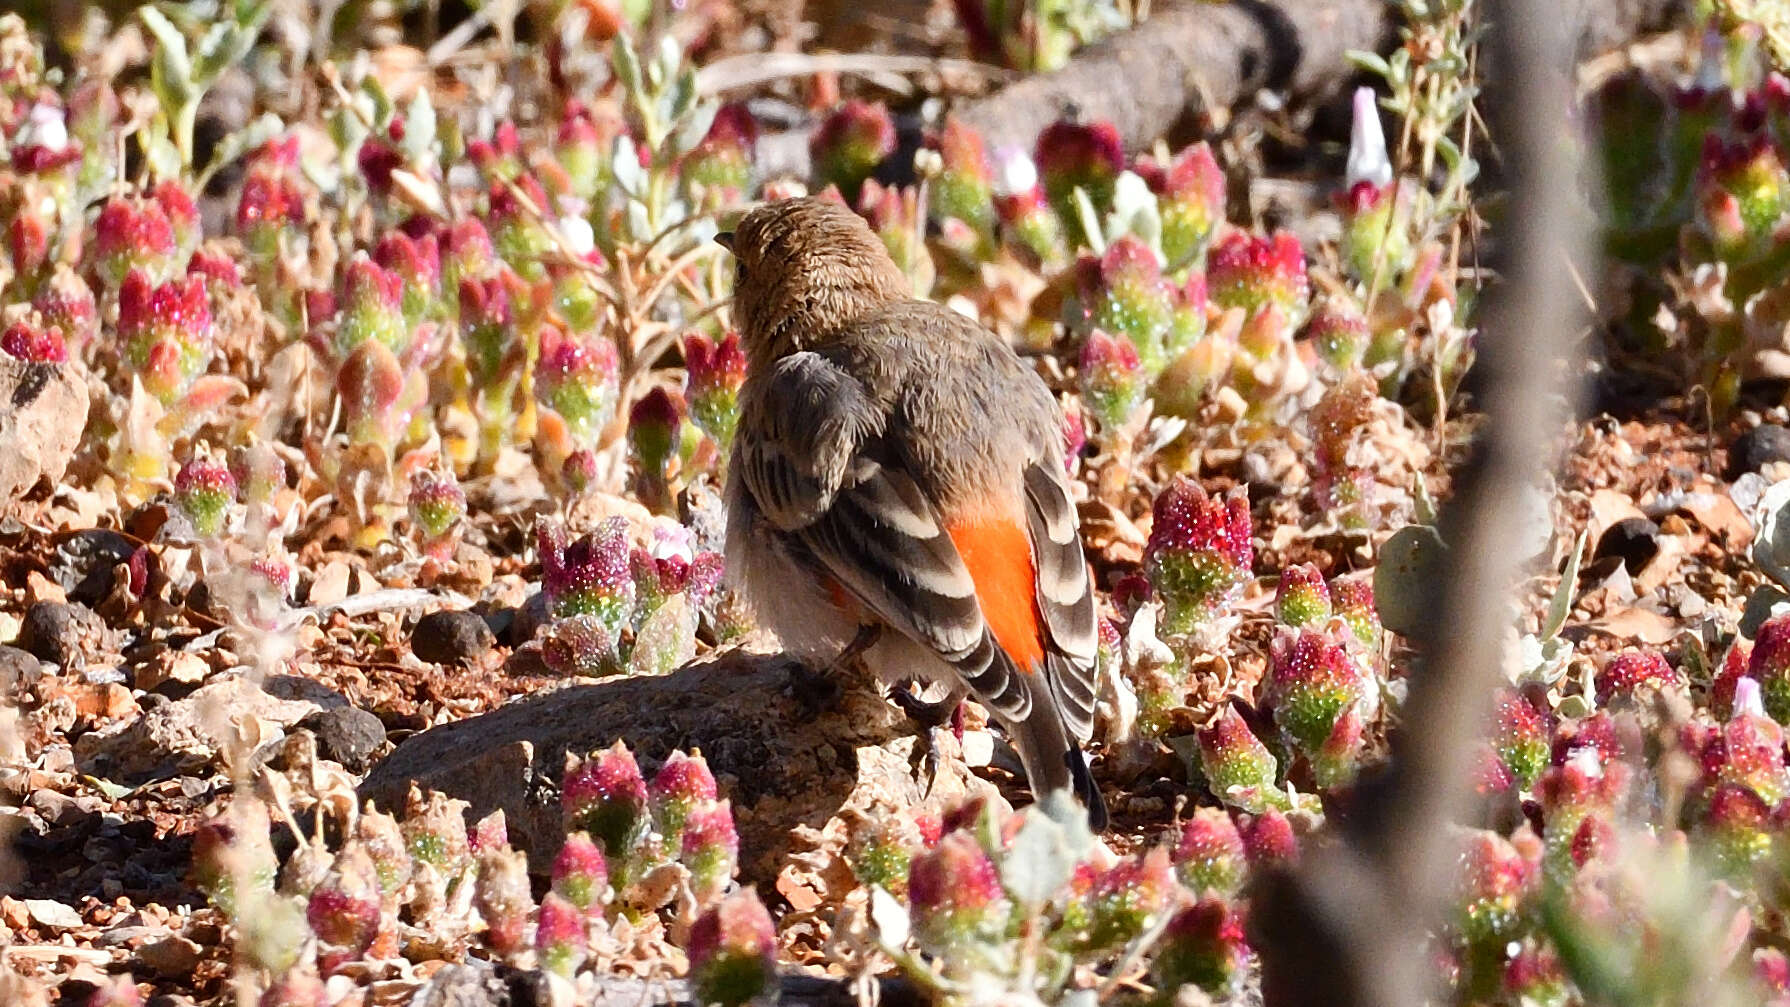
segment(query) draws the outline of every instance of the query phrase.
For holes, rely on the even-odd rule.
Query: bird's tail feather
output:
[[[1083,753],[1052,704],[1035,702],[1031,712],[1023,721],[1009,725],[1009,734],[1025,768],[1033,795],[1039,799],[1052,790],[1065,789],[1070,791],[1088,808],[1090,828],[1097,832],[1105,831],[1108,815],[1101,792],[1092,777]]]

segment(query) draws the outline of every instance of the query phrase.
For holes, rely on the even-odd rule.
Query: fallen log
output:
[[[742,881],[768,889],[782,869],[800,826],[821,830],[832,818],[992,792],[994,787],[969,773],[962,759],[943,752],[936,780],[927,769],[924,746],[911,722],[873,688],[849,687],[816,701],[813,673],[800,670],[790,659],[736,652],[659,677],[628,677],[568,686],[517,700],[489,713],[429,729],[405,740],[363,782],[358,793],[387,810],[401,810],[411,784],[469,802],[471,819],[503,809],[512,842],[528,852],[531,869],[545,874],[565,835],[557,792],[567,753],[583,756],[622,740],[634,752],[648,778],[673,750],[701,750],[733,808],[740,839]]]
[[[1022,78],[988,95],[958,103],[954,112],[981,131],[991,148],[1009,146],[1031,151],[1041,130],[1064,117],[1113,122],[1128,150],[1144,150],[1159,137],[1190,140],[1210,133],[1265,92],[1274,92],[1299,107],[1325,101],[1358,76],[1346,55],[1354,50],[1388,53],[1398,44],[1397,15],[1387,0],[1167,0],[1146,21],[1083,48],[1060,70]],[[1578,24],[1577,51],[1580,59],[1612,50],[1644,34],[1664,28],[1689,9],[1685,0],[1570,0],[1560,16]],[[755,154],[765,176],[809,176],[808,126],[762,134]],[[729,78],[746,82],[750,77],[734,70]]]

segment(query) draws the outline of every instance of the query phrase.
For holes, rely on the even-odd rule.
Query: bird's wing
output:
[[[1029,535],[1036,566],[1037,606],[1052,647],[1047,648],[1046,677],[1071,736],[1084,743],[1092,734],[1095,693],[1094,673],[1097,661],[1098,629],[1092,586],[1083,553],[1076,512],[1061,465],[1048,457],[1030,462],[1025,473],[1026,512]]]
[[[901,453],[885,436],[887,418],[858,381],[820,354],[805,352],[787,356],[754,392],[754,401],[743,409],[734,465],[753,501],[800,559],[827,576],[884,623],[928,647],[955,667],[977,699],[1010,721],[1024,719],[1032,710],[1033,688],[1016,667],[1033,668],[1042,656],[1033,567],[1023,514],[1016,500],[1011,512],[948,523],[902,462]]]

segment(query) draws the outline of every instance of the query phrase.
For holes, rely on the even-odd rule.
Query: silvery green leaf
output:
[[[697,80],[694,68],[686,68],[674,77],[669,96],[668,117],[674,122],[683,118],[695,105],[698,98]]]
[[[1435,610],[1431,603],[1438,585],[1441,581],[1448,550],[1434,527],[1424,525],[1411,525],[1397,531],[1384,545],[1374,573],[1375,605],[1385,628],[1405,636],[1419,635],[1424,620],[1431,617]]]
[[[1109,243],[1126,234],[1130,234],[1145,242],[1160,257],[1161,221],[1157,198],[1142,178],[1133,172],[1124,170],[1115,183],[1113,207],[1107,218],[1105,236]]]
[[[1413,491],[1413,516],[1416,524],[1434,526],[1437,521],[1437,511],[1434,500],[1427,488],[1427,484],[1421,473],[1416,473]]]
[[[175,61],[172,65],[176,65],[184,69],[183,78],[191,79],[191,69],[186,38],[162,11],[152,6],[143,6],[138,12],[140,18],[155,38],[161,48],[168,51]]]
[[[1078,185],[1072,192],[1078,218],[1095,254],[1102,255],[1105,251],[1105,242],[1099,226],[1098,215],[1088,194]]]
[[[431,160],[436,137],[437,119],[429,94],[430,88],[419,88],[405,113],[404,137],[400,146],[407,160],[414,165],[425,165]]]
[[[671,152],[674,157],[681,157],[691,151],[706,137],[720,106],[713,102],[703,102],[696,105],[680,117],[676,130],[670,139]]]
[[[1576,594],[1579,571],[1587,540],[1589,529],[1583,530],[1575,541],[1563,572],[1560,583],[1549,605],[1540,635],[1545,639],[1551,639],[1558,635],[1570,612],[1572,602]]]
[[[668,33],[660,36],[657,56],[654,67],[653,83],[657,86],[661,86],[675,77],[683,61],[683,55],[681,45],[675,37]]]
[[[1790,588],[1790,479],[1770,485],[1760,497],[1754,513],[1753,524],[1757,530],[1751,551],[1754,562],[1769,576],[1781,586]]]
[[[205,30],[194,47],[193,58],[193,76],[196,83],[207,86],[217,79],[238,56],[239,36],[245,34],[233,22],[216,22]]]
[[[166,130],[158,125],[143,132],[140,141],[146,161],[153,176],[160,178],[179,178],[183,165],[183,161],[179,150],[169,137]]]
[[[626,34],[617,34],[611,49],[612,68],[617,78],[636,101],[640,101],[643,93],[643,85],[640,63],[631,41]]]
[[[689,661],[695,650],[696,615],[681,593],[666,599],[646,620],[637,634],[629,662],[631,674],[637,676],[658,676],[668,674]]]
[[[879,941],[885,948],[899,949],[906,945],[909,937],[910,925],[909,914],[904,906],[880,886],[872,886],[870,896],[870,915],[872,924],[876,927]]]
[[[395,110],[395,106],[389,95],[377,79],[370,75],[361,81],[359,92],[370,104],[371,113],[369,117],[376,127],[382,129],[388,126]]]
[[[999,864],[1003,888],[1023,906],[1036,906],[1044,904],[1069,881],[1076,861],[1062,825],[1046,814],[1030,813]]]
[[[623,135],[617,137],[612,147],[611,158],[611,176],[618,188],[629,197],[637,198],[645,192],[647,179],[645,171],[640,164],[634,143],[630,137]]]
[[[326,121],[331,139],[344,158],[350,158],[356,153],[367,134],[367,129],[359,116],[350,108],[339,106],[331,110]]]
[[[1760,626],[1769,619],[1790,610],[1790,596],[1773,584],[1763,584],[1748,597],[1738,623],[1738,629],[1742,636],[1751,639],[1755,637]]]
[[[626,203],[625,216],[630,237],[637,241],[643,242],[650,239],[652,228],[648,207],[641,200],[630,198]]]
[[[1586,695],[1577,694],[1563,697],[1556,706],[1557,712],[1563,717],[1570,719],[1580,719],[1591,715],[1596,712],[1595,702]]]
[[[1352,64],[1367,70],[1383,78],[1390,76],[1390,68],[1385,59],[1370,51],[1351,50],[1344,53],[1344,58]]]

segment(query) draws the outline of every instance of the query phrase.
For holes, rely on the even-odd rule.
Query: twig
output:
[[[697,87],[701,94],[715,95],[794,77],[826,73],[877,75],[945,71],[976,75],[995,81],[1003,82],[1017,76],[1004,68],[969,60],[865,53],[849,54],[782,52],[741,54],[723,59],[700,69],[697,75]]]
[[[1492,688],[1500,676],[1511,594],[1520,572],[1521,495],[1543,468],[1574,384],[1573,334],[1581,327],[1568,272],[1559,268],[1562,254],[1572,262],[1587,246],[1575,203],[1575,151],[1560,139],[1569,133],[1571,41],[1543,0],[1489,0],[1486,11],[1493,64],[1505,75],[1501,117],[1515,206],[1504,247],[1509,285],[1500,290],[1484,329],[1492,334],[1476,365],[1486,370],[1484,453],[1462,479],[1441,521],[1455,557],[1420,645],[1426,666],[1414,676],[1390,775],[1358,821],[1355,842],[1308,862],[1295,882],[1274,889],[1275,963],[1284,973],[1264,978],[1273,1003],[1412,1007],[1432,1000],[1435,978],[1423,939],[1450,887],[1453,823],[1464,809],[1473,751],[1488,717]],[[1332,981],[1310,989],[1285,979],[1327,952]]]

